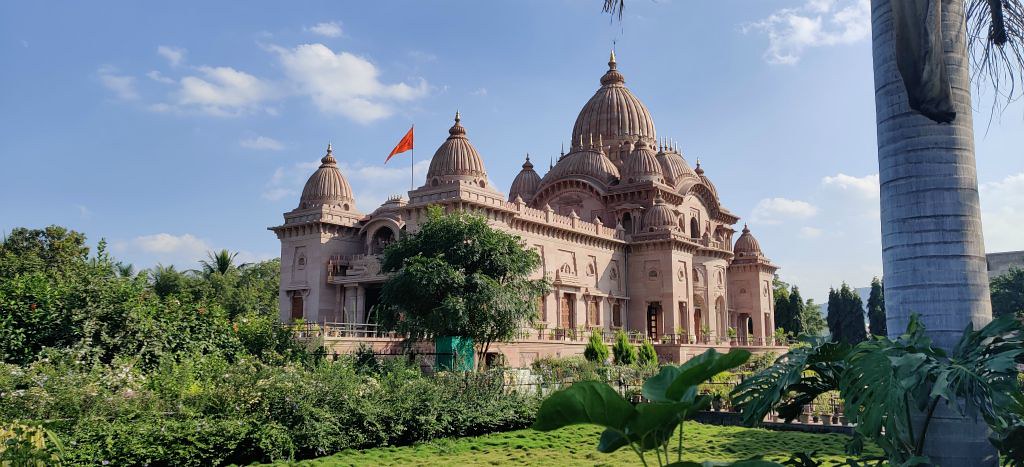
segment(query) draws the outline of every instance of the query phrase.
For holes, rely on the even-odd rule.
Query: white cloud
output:
[[[374,64],[364,58],[344,51],[336,53],[323,44],[303,44],[291,49],[273,46],[269,49],[277,54],[286,74],[298,93],[308,95],[324,113],[338,114],[360,123],[368,123],[394,114],[392,105],[397,102],[414,100],[426,95],[428,87],[424,79],[413,85],[402,82],[394,84],[383,84],[378,77],[380,73]]]
[[[488,91],[486,88],[482,87],[470,93],[475,96],[486,96],[488,95]]]
[[[1024,250],[1024,238],[1019,231],[1024,223],[1024,172],[1016,174],[1008,176],[999,181],[980,184],[979,188],[986,250],[990,252]]]
[[[113,92],[119,99],[126,100],[137,100],[139,96],[136,86],[136,78],[131,76],[118,74],[118,70],[110,66],[104,66],[99,68],[97,72],[101,83],[109,90]]]
[[[273,96],[273,89],[271,85],[252,75],[229,67],[211,67],[203,66],[198,69],[203,76],[186,76],[180,80],[177,103],[181,108],[192,108],[211,115],[220,116],[235,116],[258,109],[260,104]]]
[[[151,267],[156,264],[175,265],[182,269],[190,269],[198,266],[198,261],[207,257],[208,252],[219,250],[212,243],[193,234],[187,233],[178,235],[167,233],[158,233],[138,236],[127,240],[112,241],[112,251],[141,268]],[[240,250],[236,259],[237,264],[260,261],[270,259],[277,256],[269,253],[257,253]]]
[[[171,67],[176,67],[185,61],[186,49],[162,45],[157,48],[157,53],[168,61]]]
[[[287,167],[279,167],[275,170],[260,196],[270,201],[278,201],[284,199],[293,199],[297,205],[299,194],[305,182],[320,164],[319,160],[314,162],[305,162],[297,163]]]
[[[759,31],[768,35],[769,44],[764,56],[767,61],[774,64],[796,64],[807,48],[849,44],[861,41],[870,37],[870,0],[806,0],[801,7],[780,9],[762,20],[746,24],[742,28],[744,32]]]
[[[766,198],[759,201],[755,207],[751,217],[751,223],[770,224],[780,224],[783,220],[800,219],[804,219],[812,217],[818,212],[817,207],[807,202],[778,197],[776,198]]]
[[[165,76],[160,72],[156,70],[151,71],[147,72],[146,76],[152,80],[164,84],[175,84],[176,82],[175,80],[169,77]]]
[[[325,37],[334,38],[342,36],[343,32],[340,22],[335,21],[331,22],[322,22],[310,27],[306,28],[306,30],[314,34],[320,35]]]
[[[805,226],[800,229],[799,233],[800,237],[805,238],[816,238],[821,236],[823,232],[822,229],[817,228],[813,227]]]
[[[879,199],[879,174],[873,174],[861,177],[855,177],[841,173],[834,176],[827,176],[822,179],[822,183],[825,187],[852,194],[864,199],[875,200]]]
[[[264,136],[258,136],[241,140],[239,144],[245,148],[257,150],[264,150],[279,151],[284,149],[284,145],[280,142],[272,138]]]

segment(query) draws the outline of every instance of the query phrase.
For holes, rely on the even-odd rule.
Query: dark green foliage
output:
[[[0,248],[0,420],[25,420],[24,424],[42,423],[65,443],[64,463],[92,465],[215,465],[318,456],[349,448],[409,443],[444,436],[463,436],[528,425],[536,409],[536,398],[507,393],[500,375],[443,375],[428,379],[403,359],[369,364],[365,357],[357,364],[348,357],[328,363],[321,348],[312,352],[278,321],[279,261],[275,260],[242,266],[212,258],[206,271],[182,273],[166,267],[153,274],[128,274],[106,254],[104,241],[90,258],[81,234],[51,227],[43,231],[16,230]]]
[[[588,361],[595,362],[599,364],[603,364],[607,362],[609,355],[609,350],[603,341],[601,333],[595,330],[591,335],[584,351],[584,356]]]
[[[612,347],[613,360],[615,365],[631,365],[637,362],[638,357],[636,348],[629,342],[628,336],[623,330],[616,331],[615,340]]]
[[[879,336],[887,336],[887,329],[885,308],[883,286],[883,282],[876,277],[872,280],[870,293],[867,305],[870,331],[872,335]]]
[[[605,428],[598,443],[598,451],[608,454],[628,445],[638,454],[645,465],[644,452],[653,450],[657,453],[659,464],[670,462],[668,442],[678,430],[678,463],[682,461],[682,430],[676,429],[694,412],[708,406],[711,397],[698,394],[698,386],[719,373],[743,364],[750,356],[749,352],[735,349],[727,354],[719,354],[712,349],[680,366],[664,366],[659,373],[644,383],[643,394],[650,402],[634,406],[607,384],[598,382],[582,382],[555,393],[542,403],[533,428],[540,431],[548,431],[576,424],[594,424]]]
[[[786,320],[780,324],[777,321],[777,327],[781,327],[789,334],[793,336],[799,336],[805,332],[805,327],[803,323],[805,311],[805,305],[797,287],[793,285],[785,310],[785,316]]]
[[[854,345],[865,340],[867,336],[863,307],[863,303],[857,293],[844,282],[839,290],[830,289],[829,296],[827,321],[832,340]]]
[[[827,324],[821,312],[821,305],[814,302],[814,299],[808,299],[805,304],[803,318],[802,320],[805,334],[813,337],[822,336],[827,329]]]
[[[640,347],[637,357],[637,363],[641,366],[649,367],[658,365],[658,357],[652,342],[646,339]]]
[[[851,442],[851,451],[857,453],[865,440],[871,440],[884,450],[892,465],[915,465],[928,459],[921,457],[926,429],[921,427],[916,434],[911,421],[912,414],[923,414],[926,427],[937,404],[948,404],[964,415],[964,402],[982,416],[993,431],[992,442],[1007,459],[1020,459],[1020,449],[1014,447],[1013,440],[1019,439],[1024,425],[1021,385],[1017,373],[1017,365],[1024,361],[1024,325],[1010,317],[998,318],[976,332],[969,324],[955,349],[950,354],[933,347],[918,316],[913,315],[905,334],[894,340],[880,337],[862,342],[852,348],[842,343],[818,341],[790,352],[765,371],[746,380],[734,390],[734,401],[743,408],[745,423],[758,424],[769,410],[775,409],[787,419],[799,414],[800,407],[824,392],[838,390],[845,403],[845,415],[856,427],[856,436]]]
[[[993,316],[997,317],[1009,315],[1024,316],[1024,269],[1015,267],[1011,267],[1009,271],[992,279],[990,285]]]
[[[540,266],[540,256],[534,251],[526,249],[519,237],[492,228],[483,217],[462,213],[444,214],[440,207],[429,208],[428,219],[415,234],[403,237],[386,248],[381,265],[382,272],[393,274],[383,286],[380,305],[376,306],[375,313],[384,327],[418,336],[453,336],[468,337],[481,346],[481,353],[485,353],[491,342],[513,338],[520,329],[536,316],[537,299],[549,290],[546,279],[530,280],[529,276]]]

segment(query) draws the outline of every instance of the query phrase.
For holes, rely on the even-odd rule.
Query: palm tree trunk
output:
[[[952,88],[956,117],[951,124],[938,124],[909,109],[907,95],[896,64],[893,17],[890,0],[872,0],[872,26],[877,125],[882,243],[888,333],[892,338],[904,332],[911,313],[920,314],[935,344],[948,350],[954,347],[967,324],[972,322],[976,328],[991,320],[986,258],[983,242],[976,171],[966,35],[964,0],[941,0],[943,56]],[[961,417],[954,412],[940,407],[931,421],[924,452],[938,465],[997,465],[995,451],[986,439],[987,429],[983,422]]]

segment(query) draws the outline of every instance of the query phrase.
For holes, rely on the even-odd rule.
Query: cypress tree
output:
[[[854,345],[866,339],[866,330],[864,317],[863,304],[860,297],[844,282],[839,290],[830,289],[827,321],[833,341],[847,343]]]
[[[872,281],[870,294],[868,300],[867,308],[871,334],[878,336],[887,336],[886,316],[885,311],[883,282],[876,276]]]
[[[789,298],[787,313],[788,320],[784,329],[788,333],[796,336],[805,332],[804,319],[804,302],[799,292],[799,288],[793,285]]]
[[[775,327],[777,329],[782,329],[787,332],[792,318],[789,302],[789,284],[780,280],[776,274],[774,281],[773,288]]]

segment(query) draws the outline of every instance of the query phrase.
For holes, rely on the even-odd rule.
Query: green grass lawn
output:
[[[601,429],[593,426],[572,426],[552,432],[543,433],[530,430],[523,430],[458,439],[445,439],[404,447],[389,447],[360,450],[348,450],[331,456],[290,464],[302,466],[361,466],[406,465],[456,466],[525,465],[558,466],[639,465],[639,460],[631,449],[624,448],[612,454],[603,454],[596,451],[596,445]],[[839,461],[845,459],[844,448],[847,438],[842,435],[825,435],[706,425],[687,422],[684,440],[684,459],[694,461],[714,460],[719,461],[741,460],[758,455],[770,460],[786,460],[791,453],[816,451],[816,459]],[[657,465],[655,454],[647,453],[649,465]],[[673,445],[672,454],[674,460],[675,450]]]

